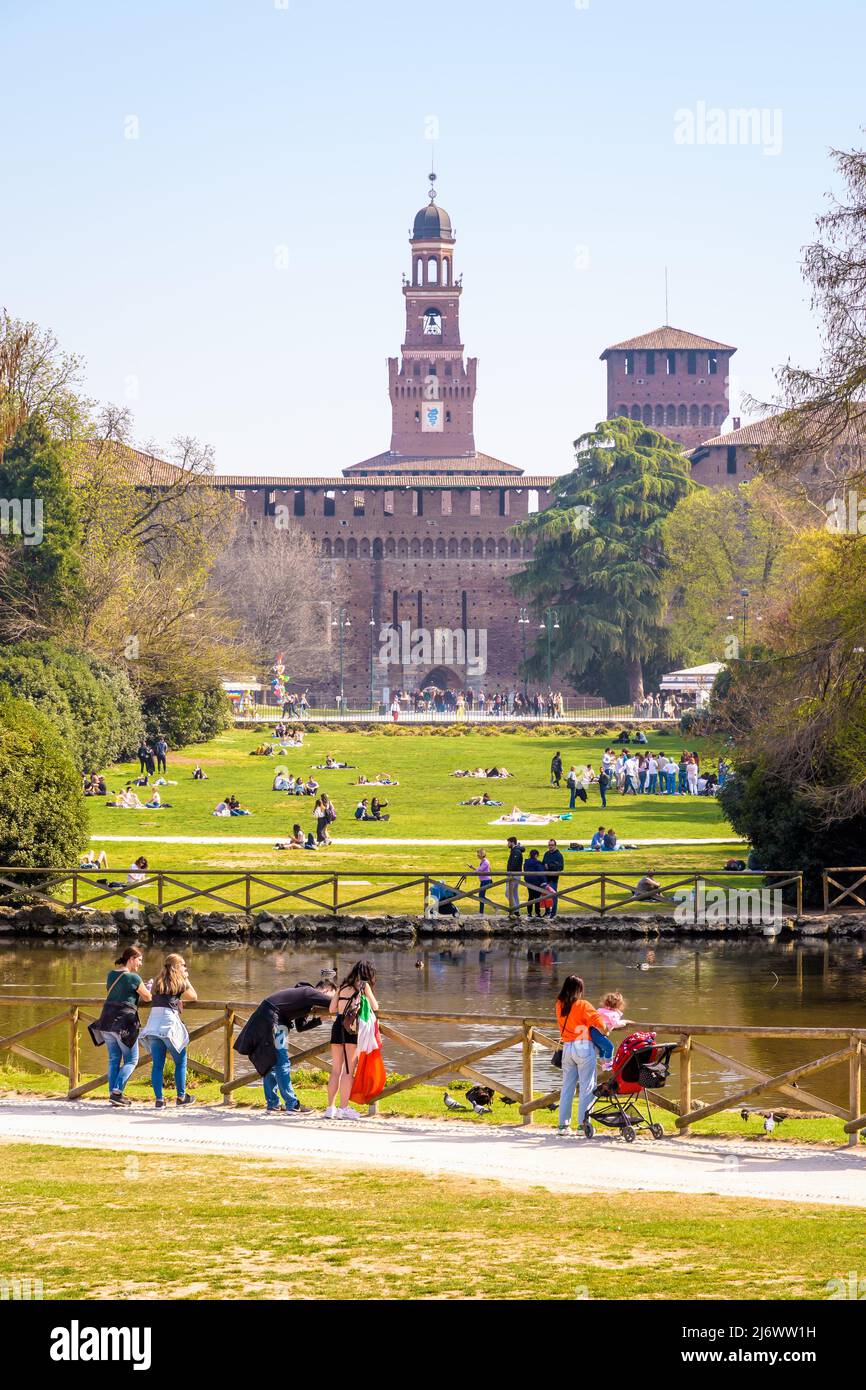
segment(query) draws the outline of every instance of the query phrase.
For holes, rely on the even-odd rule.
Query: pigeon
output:
[[[445,1090],[443,1097],[444,1103],[447,1109],[455,1111],[467,1111],[469,1107],[462,1104],[456,1100]]]

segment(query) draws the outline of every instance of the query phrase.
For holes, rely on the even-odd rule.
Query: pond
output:
[[[258,1002],[264,995],[303,980],[315,982],[324,966],[336,967],[342,977],[361,953],[373,961],[378,973],[377,994],[383,1009],[438,1013],[552,1016],[553,1001],[563,976],[575,972],[585,979],[587,997],[596,1003],[607,990],[620,989],[627,999],[626,1015],[637,1023],[763,1026],[866,1026],[866,946],[856,943],[775,939],[667,941],[573,941],[551,938],[548,942],[478,941],[407,946],[376,942],[362,947],[344,940],[304,945],[165,944],[184,953],[200,998]],[[61,1010],[29,1003],[2,1003],[14,993],[75,997],[100,996],[115,949],[101,944],[4,943],[0,948],[0,1035],[6,1035]],[[777,1073],[842,1047],[841,1043],[714,1037],[708,1045],[764,1071]],[[411,1037],[450,1053],[493,1041],[503,1030],[483,1023],[454,1024],[398,1024]],[[694,1059],[694,1098],[707,1101],[735,1087],[736,1073],[720,1064]],[[847,1104],[847,1069],[843,1064],[804,1081],[807,1088],[840,1104]],[[492,1076],[520,1085],[520,1048],[478,1064]],[[66,1031],[63,1027],[27,1042],[37,1051],[66,1062]],[[386,1062],[395,1070],[422,1070],[424,1059],[386,1043]],[[540,1089],[556,1084],[544,1049],[538,1048],[535,1082]],[[82,1028],[82,1069],[93,1072],[99,1059]],[[145,949],[145,978],[158,968],[164,947]],[[219,1044],[210,1037],[198,1044],[199,1055],[217,1057]]]

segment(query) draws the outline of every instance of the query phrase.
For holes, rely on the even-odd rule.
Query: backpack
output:
[[[363,993],[363,987],[354,992],[350,997],[341,1014],[344,1032],[347,1031],[353,1033],[357,1032],[358,1021]]]

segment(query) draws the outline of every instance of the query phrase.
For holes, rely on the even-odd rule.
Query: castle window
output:
[[[655,374],[655,352],[649,351],[645,353],[646,361],[645,370],[647,375]]]
[[[297,517],[303,517],[305,514],[305,491],[302,489],[296,489],[294,493],[293,502],[293,514]]]
[[[438,309],[432,307],[425,310],[423,317],[423,331],[424,335],[441,336],[442,331],[441,320],[441,315]]]
[[[539,494],[537,490],[533,489],[529,489],[527,493],[527,513],[532,514],[537,513],[539,509]]]
[[[434,257],[429,257],[427,264],[427,283],[432,284],[438,283],[438,260]]]
[[[688,416],[687,407],[682,403],[678,408],[678,424],[682,426],[686,425]]]
[[[468,627],[468,615],[467,592],[467,591],[461,591],[461,627],[465,632]]]
[[[502,487],[499,491],[499,516],[505,516],[509,515],[509,491]]]
[[[441,510],[443,515],[452,515],[452,495],[450,490],[446,489],[441,492]]]
[[[676,407],[673,405],[668,405],[666,409],[666,421],[667,425],[671,426],[676,424]]]
[[[480,489],[470,489],[470,516],[481,516],[481,494]]]
[[[418,517],[423,516],[423,492],[419,489],[414,489],[412,499],[412,515]]]
[[[655,408],[655,417],[654,422],[656,426],[660,426],[664,424],[664,407],[658,404]]]
[[[336,513],[336,508],[335,493],[333,490],[325,491],[323,503],[323,515],[326,517],[334,517]]]
[[[671,376],[676,374],[676,356],[675,352],[668,352],[666,355],[666,369],[667,375]]]
[[[365,498],[363,492],[355,492],[353,502],[353,517],[364,517],[365,513]]]
[[[653,410],[651,405],[647,404],[643,408],[642,417],[643,423],[651,425],[653,418]]]
[[[444,369],[444,373],[445,377],[452,377],[452,365],[450,362],[445,364]]]
[[[715,353],[710,353],[708,357],[708,375],[714,375],[718,373],[718,355]]]
[[[416,377],[420,377],[421,373],[421,368],[419,363],[415,363],[413,367],[413,375]]]
[[[420,628],[423,624],[423,606],[422,591],[418,590],[416,593],[416,616],[417,626]]]
[[[452,418],[450,410],[445,412],[445,422],[450,424]]]
[[[397,590],[393,590],[392,593],[392,625],[396,628],[399,624],[399,594]]]
[[[698,426],[700,423],[700,412],[697,405],[691,405],[689,412],[689,422],[691,426]]]
[[[687,371],[689,375],[697,375],[697,356],[696,352],[691,351],[687,353]]]
[[[387,516],[394,516],[394,494],[392,490],[386,490],[383,495],[383,513]]]
[[[707,405],[702,406],[701,421],[702,426],[710,426],[711,422],[711,408]]]
[[[638,421],[641,419],[641,411],[639,406],[636,404],[631,407],[631,419]]]
[[[737,451],[736,446],[727,446],[726,453],[726,462],[727,474],[732,475],[737,474]]]
[[[625,357],[624,366],[625,375],[633,375],[635,371],[635,358],[633,353],[626,353]]]
[[[274,516],[276,505],[276,495],[274,491],[266,491],[265,498],[264,512],[265,516]]]

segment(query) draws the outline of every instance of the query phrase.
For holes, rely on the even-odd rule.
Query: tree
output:
[[[664,541],[668,564],[664,580],[670,647],[684,663],[693,664],[736,657],[739,647],[739,590],[748,588],[753,634],[764,640],[768,633],[767,622],[774,594],[784,585],[789,548],[808,521],[808,514],[777,493],[768,481],[759,477],[732,490],[697,487],[680,500],[664,525]],[[737,621],[728,620],[733,605]]]
[[[69,623],[76,611],[81,591],[80,549],[81,539],[75,496],[65,471],[64,448],[54,439],[43,417],[34,413],[21,424],[0,460],[0,548],[4,553],[4,562],[0,568],[0,639],[13,642],[21,637],[44,634]]]
[[[554,483],[552,506],[512,528],[535,543],[530,564],[512,580],[514,589],[537,612],[554,605],[560,625],[551,642],[554,661],[577,681],[595,660],[623,662],[631,701],[643,697],[643,663],[669,648],[665,627],[663,581],[667,566],[664,544],[664,524],[674,507],[691,489],[690,465],[678,445],[639,422],[618,418],[603,422],[575,442],[577,468]]]
[[[77,436],[89,406],[77,393],[83,367],[82,358],[61,352],[55,335],[50,330],[12,318],[5,309],[0,309],[0,460],[6,446],[26,421],[35,415],[39,416],[53,437],[66,441]]]
[[[821,351],[817,367],[786,365],[778,373],[781,413],[775,423],[772,443],[757,456],[756,466],[807,493],[835,488],[843,481],[849,486],[862,485],[866,471],[866,443],[864,409],[866,405],[866,150],[830,151],[845,190],[841,199],[830,194],[830,210],[817,219],[818,238],[803,251],[803,274],[812,291],[812,305],[820,319]]]
[[[0,863],[10,867],[60,868],[74,866],[88,841],[87,810],[80,779],[70,755],[48,717],[25,700],[0,696]]]
[[[297,660],[303,653],[322,664],[323,626],[329,620],[325,604],[316,595],[326,592],[324,565],[311,538],[296,526],[264,529],[240,524],[232,544],[217,560],[212,579],[225,604],[240,621],[240,640],[253,661],[257,673],[267,673],[279,651],[290,653],[290,660]],[[330,581],[327,589],[331,601],[340,603],[340,595]]]

